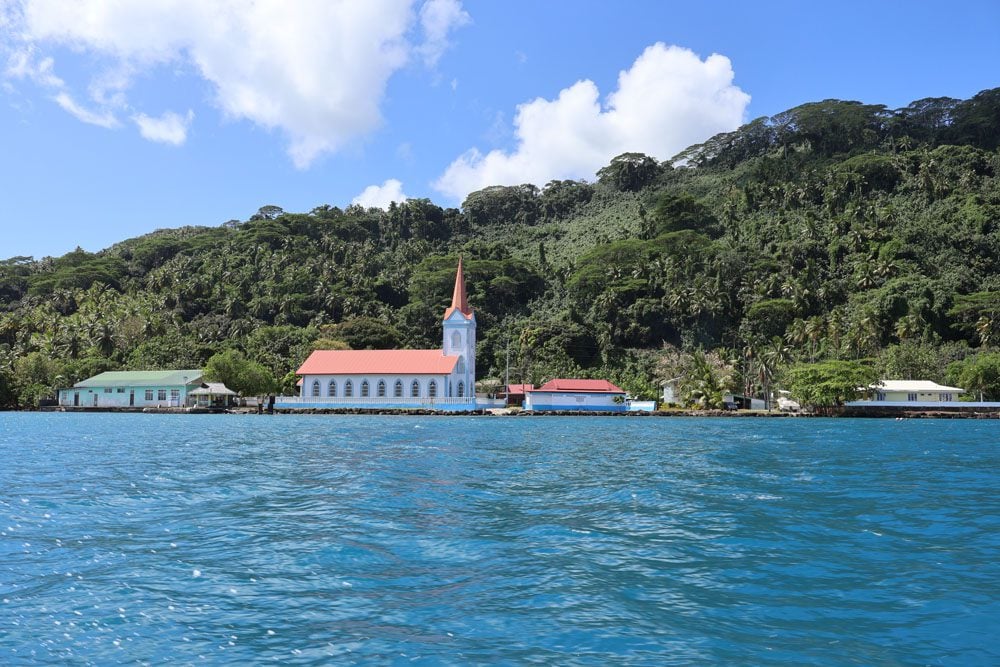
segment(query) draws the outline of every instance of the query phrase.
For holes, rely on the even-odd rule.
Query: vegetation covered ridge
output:
[[[469,298],[478,316],[480,380],[504,378],[509,363],[511,381],[536,383],[551,377],[606,377],[641,398],[658,395],[660,382],[679,377],[684,402],[717,407],[725,390],[768,396],[778,383],[803,393],[796,383],[809,383],[809,403],[825,406],[845,401],[860,383],[880,377],[926,379],[962,385],[977,397],[1000,399],[1000,88],[963,100],[930,97],[899,109],[834,99],[807,104],[712,138],[663,163],[636,152],[617,156],[593,181],[553,181],[545,185],[493,186],[470,194],[457,210],[415,198],[383,210],[323,205],[301,214],[266,205],[246,221],[157,231],[92,254],[79,249],[57,258],[14,257],[0,262],[0,406],[30,406],[59,388],[104,370],[205,367],[211,359],[216,376],[246,393],[294,390],[294,370],[313,348],[437,347],[457,256],[464,256]]]

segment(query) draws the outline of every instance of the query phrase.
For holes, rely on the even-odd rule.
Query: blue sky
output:
[[[391,198],[427,197],[442,205],[459,205],[467,192],[492,184],[586,178],[625,149],[643,151],[661,159],[747,120],[827,97],[898,106],[926,96],[966,97],[1000,84],[1000,2],[759,2],[393,0],[335,3],[330,0],[229,0],[207,3],[197,0],[0,0],[0,118],[4,158],[0,170],[5,217],[0,236],[0,257],[60,255],[79,245],[92,252],[154,229],[246,219],[265,203],[304,213],[317,205],[384,204]]]

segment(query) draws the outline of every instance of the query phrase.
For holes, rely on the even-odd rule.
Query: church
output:
[[[421,408],[448,411],[467,411],[476,409],[475,383],[476,318],[467,298],[461,258],[457,268],[451,305],[445,311],[443,317],[443,343],[441,349],[425,350],[318,350],[313,352],[296,372],[300,378],[301,394],[291,400],[279,398],[277,408],[333,408],[408,409]]]

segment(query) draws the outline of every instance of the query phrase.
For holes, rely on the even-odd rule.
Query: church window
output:
[[[328,397],[337,397],[337,385],[335,380],[330,380],[328,387]]]
[[[437,394],[437,386],[436,382],[432,380],[429,384],[428,389],[428,396],[431,398],[435,398]]]
[[[466,371],[464,356],[460,356],[456,365],[456,372],[463,375]]]
[[[314,397],[319,397],[321,392],[320,381],[316,380],[312,382],[311,395]]]
[[[464,397],[464,382],[460,381],[458,384],[457,391],[457,396],[460,398]]]
[[[377,387],[377,397],[386,397],[386,384],[384,380],[379,380]]]
[[[361,386],[361,397],[370,397],[370,388],[369,384],[367,380],[363,380]]]
[[[344,397],[353,397],[353,384],[351,380],[346,380],[344,387]]]
[[[400,380],[396,380],[394,387],[394,397],[399,398],[403,398],[403,384]]]
[[[461,332],[455,331],[451,337],[451,344],[452,348],[460,348],[462,344]]]
[[[418,380],[413,380],[411,387],[411,397],[419,397],[420,393]]]

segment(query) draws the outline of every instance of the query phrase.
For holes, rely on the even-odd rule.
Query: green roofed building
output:
[[[102,373],[77,383],[72,388],[59,390],[59,405],[63,407],[109,408],[180,407],[187,405],[190,392],[203,386],[203,372],[199,370],[165,370],[161,371],[122,371]]]

